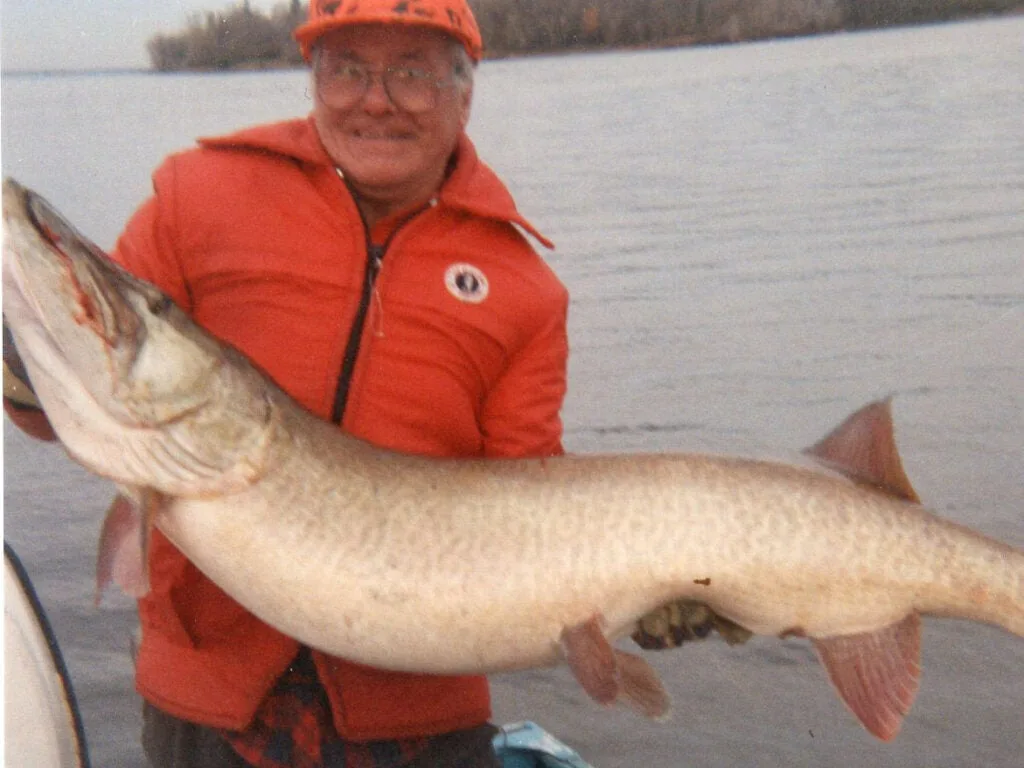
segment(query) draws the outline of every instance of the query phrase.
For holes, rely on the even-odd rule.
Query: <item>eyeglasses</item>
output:
[[[378,76],[389,99],[397,108],[410,113],[422,113],[433,109],[437,106],[440,90],[452,86],[452,81],[441,78],[426,70],[414,67],[395,66],[377,70],[372,70],[350,60],[332,60],[329,54],[321,52],[316,61],[316,85],[320,98],[329,107],[342,110],[350,108],[362,100],[369,89],[373,78]]]

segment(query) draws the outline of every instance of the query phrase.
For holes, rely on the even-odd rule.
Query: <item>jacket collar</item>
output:
[[[509,191],[492,170],[480,160],[469,137],[462,133],[455,154],[455,166],[439,192],[439,199],[442,204],[485,218],[508,222],[520,227],[547,248],[554,248],[553,243],[541,234],[519,213]],[[313,166],[334,166],[319,139],[313,120],[309,117],[257,126],[223,136],[199,138],[198,143],[204,148],[251,149],[285,156]]]

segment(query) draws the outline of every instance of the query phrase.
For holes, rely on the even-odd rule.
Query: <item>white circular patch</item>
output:
[[[467,263],[457,263],[449,267],[445,274],[445,284],[450,293],[462,302],[477,304],[482,302],[487,298],[489,291],[489,283],[486,276],[479,268]]]

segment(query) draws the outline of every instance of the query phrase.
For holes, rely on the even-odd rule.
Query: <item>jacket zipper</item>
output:
[[[411,213],[395,226],[383,245],[373,244],[369,228],[364,224],[367,246],[367,263],[360,301],[347,342],[341,370],[335,393],[332,415],[332,421],[340,426],[344,417],[350,392],[352,377],[360,349],[365,325],[373,295],[374,287],[382,266],[384,255],[397,233],[415,217],[434,204],[433,199],[429,203]]]
[[[350,332],[336,389],[332,414],[332,421],[340,425],[343,419],[349,395],[352,376],[361,344],[362,336],[372,297],[375,283],[380,271],[387,244],[377,245],[371,243],[368,247],[367,262],[360,301]],[[369,244],[369,235],[366,240]]]

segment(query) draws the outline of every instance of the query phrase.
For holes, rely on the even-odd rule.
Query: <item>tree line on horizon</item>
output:
[[[1024,0],[468,0],[480,25],[488,57],[501,57],[563,51],[721,43],[950,20],[958,18],[1024,11]],[[296,67],[304,64],[291,32],[306,19],[307,4],[294,0],[277,4],[268,14],[252,9],[248,0],[222,10],[191,14],[182,32],[154,35],[146,45],[153,70],[166,71]]]

